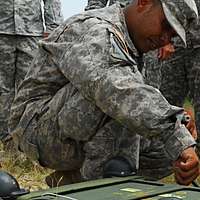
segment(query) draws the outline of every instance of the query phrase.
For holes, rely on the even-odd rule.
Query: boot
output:
[[[77,183],[82,181],[80,170],[75,170],[71,171],[56,171],[47,176],[45,179],[46,184],[51,188],[53,187],[57,187],[70,184]]]

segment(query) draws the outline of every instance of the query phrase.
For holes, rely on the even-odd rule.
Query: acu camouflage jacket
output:
[[[184,125],[181,125],[180,121],[175,119],[177,114],[183,111],[183,109],[170,105],[158,90],[144,83],[143,78],[137,67],[139,55],[129,36],[124,17],[123,12],[119,4],[115,4],[106,8],[84,12],[69,19],[57,29],[46,39],[40,42],[40,46],[39,53],[29,71],[24,81],[21,85],[11,110],[10,127],[12,135],[20,137],[23,133],[33,117],[37,117],[38,121],[42,115],[46,120],[51,119],[51,124],[56,124],[57,130],[56,137],[62,135],[62,139],[71,138],[80,141],[88,141],[101,127],[106,125],[105,117],[107,116],[115,120],[130,131],[130,134],[138,134],[149,139],[154,138],[162,141],[167,155],[171,160],[176,160],[182,151],[186,148],[196,143]],[[138,139],[136,142],[133,146],[137,146]],[[43,128],[47,130],[48,126]]]

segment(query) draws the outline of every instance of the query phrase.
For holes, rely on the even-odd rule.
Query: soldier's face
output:
[[[152,6],[145,9],[140,13],[140,16],[137,30],[134,34],[134,39],[137,49],[142,52],[147,52],[151,50],[157,49],[170,43],[171,43],[171,41],[172,37],[177,36],[175,32],[169,24],[166,18],[162,9],[162,6],[159,4]]]

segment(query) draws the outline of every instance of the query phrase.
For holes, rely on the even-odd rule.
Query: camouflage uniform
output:
[[[155,62],[158,62],[154,56],[154,64],[152,64],[146,68],[147,81],[154,86],[157,85],[162,93],[171,104],[179,106],[182,106],[184,102],[186,97],[189,96],[193,103],[195,111],[195,115],[197,128],[199,134],[200,134],[200,89],[199,91],[200,83],[200,31],[200,24],[194,24],[191,29],[187,34],[187,48],[184,47],[179,39],[177,38],[174,43],[175,47],[175,52],[172,57],[163,62],[155,67]],[[196,0],[197,5],[199,11],[200,9],[200,0]],[[200,142],[198,142],[198,146],[200,146]],[[156,81],[159,80],[159,82]],[[199,141],[199,135],[198,139]],[[200,149],[200,147],[197,148]]]
[[[40,42],[39,52],[23,82],[20,86],[18,93],[11,110],[10,127],[12,135],[19,148],[31,158],[39,161],[41,165],[58,170],[68,170],[81,169],[82,175],[86,180],[101,177],[104,163],[114,156],[121,156],[126,158],[133,168],[139,169],[139,173],[156,178],[160,178],[171,173],[171,161],[176,160],[182,151],[195,143],[187,129],[177,120],[170,118],[183,110],[169,104],[157,89],[144,84],[142,76],[138,70],[140,57],[129,36],[126,26],[123,11],[118,3],[102,9],[88,11],[70,18],[46,39]],[[151,169],[154,173],[149,173]]]
[[[1,57],[0,64],[0,139],[2,140],[6,137],[8,133],[7,126],[7,122],[11,104],[12,101],[19,85],[23,79],[33,59],[35,52],[37,48],[37,41],[43,37],[44,32],[50,32],[60,24],[62,20],[60,0],[44,0],[44,16],[46,29],[44,29],[43,20],[42,4],[40,0],[11,0],[3,1],[5,0],[0,0],[0,59]]]
[[[155,51],[151,51],[145,54],[144,55],[144,64],[145,62],[143,69],[142,68],[142,73],[145,78],[146,85],[147,84],[148,84],[158,89],[160,89],[161,77],[161,71],[162,61],[157,58],[158,50],[153,50]]]
[[[85,9],[86,10],[94,9],[98,9],[101,8],[106,7],[107,3],[109,5],[115,4],[114,3],[118,2],[123,6],[125,7],[127,5],[131,2],[133,1],[131,0],[88,0],[88,4]]]

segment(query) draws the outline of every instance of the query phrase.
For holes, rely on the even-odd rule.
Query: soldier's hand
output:
[[[173,44],[172,45],[171,43],[163,47],[158,50],[158,55],[157,56],[159,60],[164,60],[170,57],[175,51]]]
[[[196,125],[194,117],[194,114],[192,110],[190,109],[186,109],[185,107],[185,111],[184,114],[190,116],[190,120],[189,121],[186,125],[186,127],[190,132],[194,139],[197,140],[197,132]]]
[[[193,180],[194,180],[198,177],[200,172],[199,167],[199,161],[198,156],[197,156],[193,147],[191,147],[184,150],[178,160],[173,163],[173,167],[175,176],[175,179],[177,183],[183,185],[187,185],[191,184]]]

